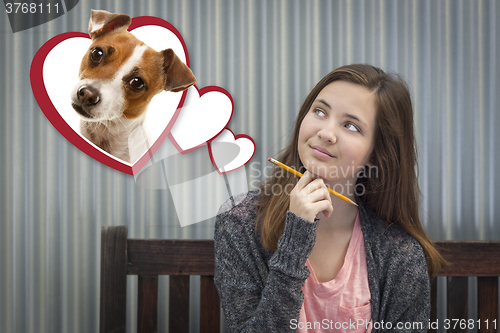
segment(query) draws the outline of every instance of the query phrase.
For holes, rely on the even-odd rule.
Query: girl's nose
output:
[[[335,132],[331,127],[324,127],[326,128],[322,128],[317,134],[320,139],[326,142],[331,143],[336,143],[337,139]]]

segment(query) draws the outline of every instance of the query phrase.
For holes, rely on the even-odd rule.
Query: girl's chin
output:
[[[337,177],[331,177],[328,173],[323,170],[316,168],[305,168],[313,174],[315,178],[320,178],[324,180],[326,184],[326,182],[335,182],[339,181],[339,178]]]
[[[324,164],[318,163],[313,163],[308,163],[304,165],[305,169],[320,177],[324,179],[328,179],[337,178],[339,177],[332,177],[332,173],[334,174],[337,167],[335,166],[328,166]]]
[[[336,184],[344,184],[347,182],[352,182],[356,183],[357,179],[356,175],[351,175],[351,173],[343,175],[339,170],[338,171],[334,165],[331,169],[327,170],[325,166],[309,165],[305,165],[305,169],[311,172],[316,178],[320,178],[324,180],[324,181],[328,186],[332,186]]]

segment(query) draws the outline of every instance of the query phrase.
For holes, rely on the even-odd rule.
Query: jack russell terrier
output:
[[[82,60],[79,71],[79,81],[71,93],[72,106],[81,116],[80,133],[101,149],[126,162],[133,163],[136,158],[129,147],[129,137],[142,127],[148,105],[154,96],[163,91],[181,92],[197,82],[189,67],[184,64],[171,49],[157,52],[126,30],[131,22],[130,16],[102,11],[92,10],[89,25],[89,34],[93,42]],[[145,147],[144,143],[138,145]]]

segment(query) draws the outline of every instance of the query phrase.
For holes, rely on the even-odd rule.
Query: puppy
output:
[[[92,43],[82,60],[79,72],[79,81],[71,93],[72,106],[81,117],[80,126],[81,134],[101,149],[122,160],[131,163],[139,156],[131,156],[129,145],[131,135],[142,129],[148,105],[154,96],[163,91],[181,92],[197,82],[195,77],[189,68],[177,56],[171,48],[157,52],[127,31],[131,21],[130,16],[100,11],[92,10],[89,25],[89,32]],[[136,143],[145,150],[150,144]]]

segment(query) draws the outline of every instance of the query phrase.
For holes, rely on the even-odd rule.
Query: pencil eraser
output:
[[[271,161],[271,158],[269,156],[268,161]]]

